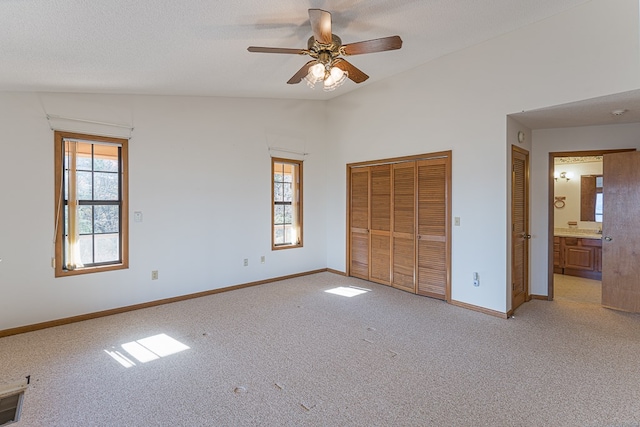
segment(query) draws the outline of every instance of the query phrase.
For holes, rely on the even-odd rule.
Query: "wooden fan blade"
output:
[[[353,43],[342,46],[342,51],[347,55],[354,55],[400,49],[402,46],[402,40],[398,35],[388,37]]]
[[[330,44],[332,41],[332,28],[331,15],[329,12],[319,9],[309,9],[309,16],[315,40],[322,44]]]
[[[262,47],[251,46],[246,49],[250,52],[268,53],[291,54],[304,54],[308,52],[302,49],[284,48]]]
[[[289,81],[286,82],[289,84],[297,84],[301,82],[304,77],[308,74],[309,69],[313,64],[314,66],[316,62],[317,61],[314,60],[307,62],[302,68],[291,77]]]
[[[333,66],[337,67],[344,71],[348,73],[348,78],[355,82],[355,83],[359,83],[363,82],[370,77],[347,61],[341,58],[339,58],[334,61]]]

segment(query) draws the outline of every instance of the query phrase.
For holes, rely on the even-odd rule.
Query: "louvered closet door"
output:
[[[528,299],[528,294],[528,203],[528,152],[513,147],[512,152],[512,219],[513,223],[512,228],[512,305],[511,309],[514,310]]]
[[[449,235],[449,205],[448,188],[450,180],[450,157],[417,161],[418,184],[417,219],[417,294],[448,300],[449,280],[449,251],[448,247]]]
[[[370,268],[370,280],[383,284],[389,285],[391,272],[390,265],[391,229],[391,164],[370,167],[371,181],[370,242],[371,247]]]
[[[415,293],[415,192],[415,162],[393,164],[393,173],[392,186],[393,190],[392,203],[392,286]]]
[[[350,275],[364,279],[369,280],[369,173],[369,168],[351,168],[350,197]]]

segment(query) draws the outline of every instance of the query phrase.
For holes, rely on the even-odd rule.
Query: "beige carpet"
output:
[[[520,308],[513,319],[503,320],[383,286],[326,273],[309,276],[0,339],[0,380],[7,383],[31,374],[32,383],[26,393],[22,418],[16,427],[55,426],[555,426],[640,426],[640,316],[606,310],[597,305],[565,301],[531,301]],[[139,341],[162,333],[190,348],[142,363],[121,347]],[[341,286],[367,288],[371,291],[350,298],[324,291]],[[124,355],[133,365],[127,369],[107,353]]]
[[[602,295],[601,282],[597,280],[588,279],[566,275],[554,274],[554,299],[570,302],[589,304],[600,304]]]

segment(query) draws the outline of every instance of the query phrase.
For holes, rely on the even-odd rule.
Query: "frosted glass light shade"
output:
[[[323,64],[319,63],[318,63],[309,68],[309,72],[313,77],[317,79],[321,79],[324,78],[325,72],[325,68]]]
[[[328,76],[324,81],[324,85],[323,89],[326,91],[331,91],[342,85],[348,76],[348,73],[337,67],[332,67]]]

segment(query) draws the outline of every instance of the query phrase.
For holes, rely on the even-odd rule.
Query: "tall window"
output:
[[[272,158],[272,175],[273,179],[272,196],[273,203],[272,208],[272,249],[278,249],[302,246],[302,162],[294,160]]]
[[[63,132],[55,132],[55,225],[56,229],[55,248],[55,277],[124,268],[128,268],[128,253],[127,140]]]

